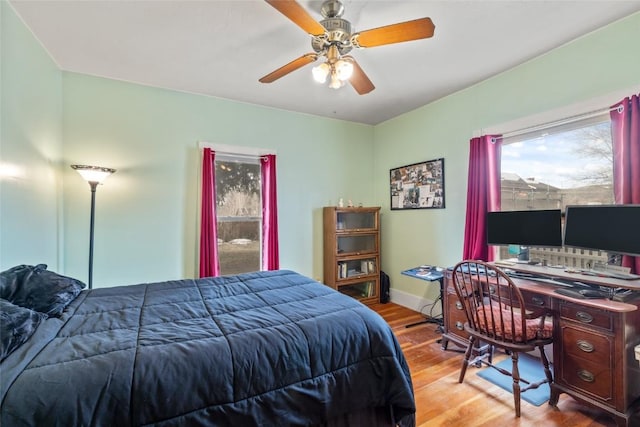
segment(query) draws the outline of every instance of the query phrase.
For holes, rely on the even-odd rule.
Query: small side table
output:
[[[439,294],[433,304],[434,305],[440,302],[441,309],[441,313],[444,313],[443,301],[442,297],[444,288],[443,279],[443,269],[437,267],[427,266],[421,266],[402,271],[401,274],[415,278],[431,282],[439,281]],[[444,321],[442,317],[437,317],[425,316],[425,319],[419,322],[412,323],[405,326],[407,328],[426,323],[430,323],[438,325],[437,329],[440,333],[444,331],[443,325]]]

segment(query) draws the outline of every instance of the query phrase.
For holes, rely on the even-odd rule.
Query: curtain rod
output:
[[[229,152],[219,151],[212,149],[212,151],[217,155],[215,156],[219,155],[225,157],[239,158],[256,159],[262,159],[266,158],[267,154],[260,155],[250,154],[233,153]]]
[[[263,159],[269,155],[276,155],[276,150],[256,147],[252,147],[235,145],[212,143],[205,141],[200,141],[198,144],[200,150],[208,148],[217,153],[224,156],[245,158],[254,159]]]
[[[625,110],[623,105],[618,105],[618,106],[599,109],[554,121],[516,130],[502,134],[502,138],[509,138],[525,134],[536,131],[542,130],[556,126],[573,123],[577,121],[595,117],[615,110],[621,113]]]

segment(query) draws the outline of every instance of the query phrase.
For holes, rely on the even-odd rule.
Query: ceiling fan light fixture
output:
[[[345,81],[339,79],[336,73],[335,72],[331,74],[331,76],[329,86],[329,88],[335,89],[339,89],[345,85]]]
[[[331,68],[329,64],[325,62],[324,62],[315,67],[312,68],[312,72],[314,80],[319,83],[325,83],[329,74],[331,70]]]
[[[340,81],[345,81],[350,79],[353,73],[353,68],[354,70],[353,64],[350,60],[340,59],[335,64],[335,73]]]

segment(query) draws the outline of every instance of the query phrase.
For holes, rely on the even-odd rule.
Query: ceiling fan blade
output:
[[[427,38],[433,37],[435,26],[430,18],[422,18],[418,19],[367,30],[354,34],[355,42],[357,46],[366,48]]]
[[[376,88],[366,74],[353,57],[349,56],[344,56],[344,58],[348,58],[353,65],[353,73],[349,80],[349,81],[352,86],[358,93],[358,94],[363,95],[369,93]]]
[[[300,68],[304,66],[317,60],[318,55],[314,53],[308,53],[271,72],[258,80],[262,83],[270,83]]]
[[[319,36],[325,33],[325,28],[319,23],[299,4],[293,0],[264,0],[269,4],[292,21],[306,32],[314,36]]]

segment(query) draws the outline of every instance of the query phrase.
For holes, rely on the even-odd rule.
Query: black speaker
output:
[[[384,272],[380,270],[380,303],[388,303],[390,300],[390,279],[388,275]]]

